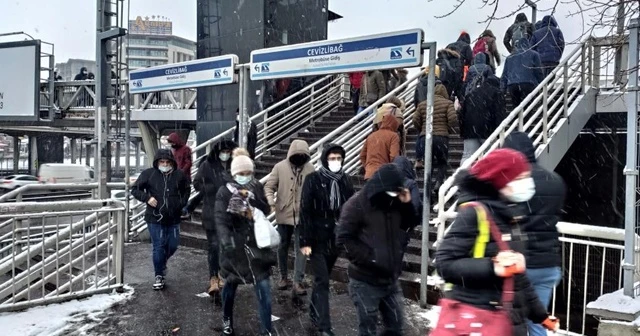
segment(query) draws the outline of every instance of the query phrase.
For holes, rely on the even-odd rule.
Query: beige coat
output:
[[[310,157],[310,151],[307,142],[300,140],[294,140],[291,144],[286,159],[281,161],[275,165],[264,186],[266,196],[270,206],[275,206],[276,218],[276,223],[280,224],[297,225],[300,221],[300,204],[303,184],[306,176],[315,171],[314,166],[308,162],[302,168],[296,168],[290,163],[289,158],[296,154],[305,154]]]

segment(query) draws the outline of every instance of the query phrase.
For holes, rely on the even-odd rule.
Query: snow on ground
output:
[[[416,320],[423,320],[426,322],[429,329],[433,329],[436,325],[440,314],[441,307],[437,306],[431,306],[430,308],[424,309],[420,308],[419,305],[412,305],[410,309],[412,314]]]
[[[115,304],[129,299],[134,293],[133,288],[125,286],[126,292],[95,295],[85,299],[31,308],[21,312],[5,313],[0,314],[0,325],[2,329],[2,335],[9,336],[52,336],[61,335],[73,327],[75,335],[82,335],[87,330],[99,323],[105,318],[104,312]]]

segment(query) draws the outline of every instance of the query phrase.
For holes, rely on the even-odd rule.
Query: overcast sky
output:
[[[473,39],[477,37],[487,25],[478,23],[489,15],[489,9],[480,9],[481,0],[469,0],[454,14],[445,18],[434,18],[451,11],[454,0],[329,0],[329,8],[345,18],[329,23],[329,39],[358,36],[412,28],[423,28],[426,41],[438,41],[439,48],[455,40],[463,29],[469,32]],[[95,59],[95,0],[6,0],[0,13],[0,33],[24,31],[41,40],[54,43],[56,62],[63,62],[70,58]],[[196,36],[196,0],[131,0],[131,18],[138,16],[166,16],[172,20],[174,34],[194,40]],[[573,41],[581,35],[583,23],[579,17],[567,18],[568,13],[576,8],[564,6],[559,7],[555,15],[567,41]],[[511,17],[504,20],[493,22],[490,27],[498,38],[502,54],[508,54],[501,41],[504,33],[515,18]],[[498,15],[507,15],[517,8],[520,0],[501,1]],[[555,0],[541,0],[539,7],[548,8]],[[0,42],[7,41],[11,38],[0,38]],[[549,13],[538,13],[539,18]],[[529,17],[531,12],[528,8],[526,12]],[[283,0],[293,2],[302,0]],[[574,47],[568,46],[567,51]]]

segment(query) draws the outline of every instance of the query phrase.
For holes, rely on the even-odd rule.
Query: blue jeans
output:
[[[153,248],[152,252],[155,275],[165,275],[166,265],[168,260],[176,251],[179,244],[180,232],[180,228],[179,224],[169,225],[154,223],[148,223],[148,229],[151,237]]]
[[[255,284],[254,285],[258,302],[258,311],[261,324],[260,333],[272,332],[272,325],[271,316],[272,312],[271,303],[271,286],[269,278],[267,278]],[[222,290],[223,317],[231,320],[233,326],[233,309],[238,283],[226,283]]]
[[[378,313],[381,314],[384,327],[382,335],[389,336],[398,336],[403,335],[404,315],[404,300],[400,286],[397,280],[394,284],[385,286],[374,286],[370,284],[349,278],[349,294],[356,307],[359,325],[359,336],[375,336],[377,327]]]
[[[553,290],[558,284],[562,278],[562,271],[560,267],[550,267],[552,268],[527,269],[526,274],[536,293],[541,303],[548,309],[553,291]],[[543,326],[539,324],[535,324],[528,320],[528,328],[530,336],[546,336],[547,332]]]

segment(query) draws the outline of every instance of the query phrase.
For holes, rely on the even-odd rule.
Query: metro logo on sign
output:
[[[422,46],[423,32],[419,29],[411,30],[329,41],[322,41],[257,50],[251,53],[250,75],[252,80],[296,77],[381,69],[387,69],[418,66],[422,64]]]
[[[129,86],[129,93],[141,93],[172,90],[228,84],[234,83],[236,79],[234,70],[239,58],[235,55],[223,55],[225,56],[214,57],[154,67],[135,70],[130,72],[130,82],[133,84]]]

